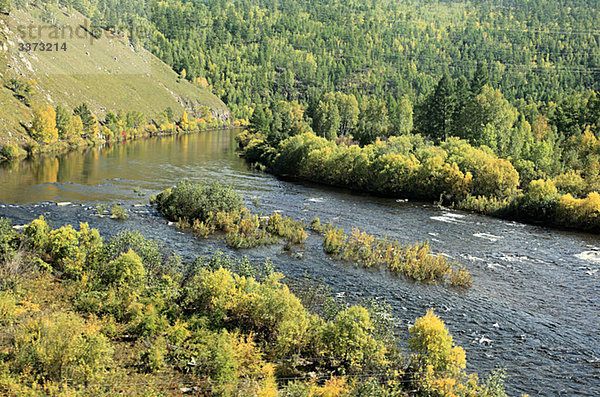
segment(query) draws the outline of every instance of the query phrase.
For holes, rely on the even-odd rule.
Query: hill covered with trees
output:
[[[165,110],[169,109],[170,123],[178,121],[186,111],[190,120],[204,119],[208,125],[213,118],[228,122],[230,115],[226,105],[206,88],[180,78],[169,66],[143,48],[134,48],[126,37],[108,32],[96,33],[84,30],[91,22],[75,9],[50,3],[37,5],[14,2],[10,13],[0,14],[0,147],[9,142],[25,146],[57,139],[66,139],[66,126],[74,112],[83,103],[100,124],[119,134],[156,122],[159,130]],[[40,41],[59,44],[59,51],[41,51]],[[48,121],[53,118],[58,126],[58,132],[49,125],[42,129],[42,120]],[[111,120],[111,114],[115,117],[121,113],[121,128],[113,128],[118,120]],[[89,130],[92,123],[83,116],[83,129]],[[41,130],[49,131],[49,136],[42,137]],[[80,134],[74,134],[86,138],[96,134]],[[31,49],[19,48],[29,44]],[[55,109],[48,112],[48,106]],[[129,111],[129,120],[125,120]]]
[[[386,100],[407,95],[414,104],[434,88],[443,72],[447,70],[453,78],[474,73],[479,62],[487,64],[491,86],[501,89],[508,100],[556,101],[566,94],[598,89],[600,80],[600,31],[592,29],[600,24],[600,15],[596,2],[588,0],[531,0],[515,2],[499,1],[406,1],[375,0],[371,2],[326,0],[307,2],[296,0],[281,2],[272,0],[202,1],[197,2],[136,0],[123,4],[115,0],[60,0],[91,17],[94,22],[108,29],[135,32],[134,43],[144,46],[192,82],[198,79],[213,88],[215,93],[239,116],[248,116],[254,105],[277,100],[295,100],[307,103],[310,98],[328,91],[375,95]]]

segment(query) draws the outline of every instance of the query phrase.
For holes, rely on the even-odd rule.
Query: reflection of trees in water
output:
[[[35,181],[39,184],[40,183],[56,183],[58,180],[58,175],[60,164],[58,158],[54,157],[45,157],[34,161],[32,164],[32,172],[35,177]]]
[[[190,136],[188,135],[182,135],[177,138],[179,138],[177,144],[178,142],[179,148],[180,146],[181,160],[186,164],[189,158],[189,148]]]
[[[98,165],[100,162],[101,152],[96,149],[91,149],[86,151],[82,158],[80,153],[72,153],[78,157],[73,156],[69,156],[70,159],[72,157],[76,160],[72,163],[68,163],[72,166],[68,167],[72,171],[76,169],[78,164],[82,163],[81,171],[77,170],[81,177],[81,183],[87,184],[91,181],[95,181],[97,178],[94,176],[98,174]]]
[[[102,180],[120,178],[144,182],[154,182],[165,177],[165,166],[174,165],[176,169],[182,166],[181,172],[174,171],[173,179],[188,177],[198,171],[202,175],[204,166],[223,166],[222,160],[232,161],[227,165],[242,170],[246,169],[246,163],[234,153],[237,146],[234,138],[236,131],[209,131],[193,134],[185,134],[136,140],[122,144],[111,144],[79,150],[60,155],[49,155],[14,163],[5,163],[0,166],[0,200],[9,202],[33,202],[51,200],[58,194],[72,200],[86,199],[90,194],[82,187],[70,187],[66,191],[60,187],[44,186],[41,190],[35,186],[47,183],[68,183],[97,186]],[[102,193],[95,191],[94,197]]]

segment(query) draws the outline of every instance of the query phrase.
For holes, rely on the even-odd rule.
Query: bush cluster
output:
[[[357,396],[364,395],[401,395],[415,389],[422,393],[446,390],[471,395],[492,390],[464,372],[464,351],[453,345],[444,323],[430,312],[411,329],[410,354],[402,355],[388,323],[389,313],[384,306],[339,306],[325,317],[309,311],[300,299],[281,281],[282,275],[273,272],[270,263],[257,266],[245,260],[234,260],[221,254],[194,262],[185,274],[180,272],[178,258],[157,242],[146,239],[137,232],[124,232],[104,242],[96,230],[82,224],[78,232],[70,226],[52,229],[41,218],[28,225],[22,233],[15,232],[8,221],[0,220],[0,248],[18,257],[49,261],[52,267],[28,268],[29,276],[15,283],[0,285],[0,332],[7,337],[0,338],[0,393],[10,395],[108,395],[165,394],[176,384],[191,384],[211,395],[229,396],[248,395],[270,396],[285,395]],[[2,270],[9,265],[4,256],[0,263]],[[505,396],[502,389],[488,396]],[[272,226],[284,222],[275,216]]]
[[[519,185],[519,175],[510,162],[499,158],[489,149],[472,147],[466,141],[451,139],[439,146],[432,145],[418,135],[409,135],[394,137],[365,146],[338,144],[310,133],[305,133],[287,138],[274,148],[273,161],[268,164],[271,170],[277,173],[290,175],[313,181],[381,194],[433,200],[439,200],[441,196],[446,202],[457,202],[471,195],[506,197],[514,193]],[[245,139],[239,142],[243,144],[252,140]]]
[[[224,232],[227,245],[233,248],[251,248],[276,242],[279,237],[285,239],[288,245],[302,244],[307,236],[302,223],[275,213],[269,217],[253,214],[243,206],[242,198],[230,187],[222,185],[217,182],[209,185],[195,184],[187,180],[182,180],[174,188],[165,190],[157,195],[153,200],[161,214],[172,221],[177,221],[184,227],[190,227],[196,236],[206,238],[216,232]]]
[[[329,225],[324,233],[323,248],[326,253],[367,268],[383,268],[395,274],[402,275],[411,280],[430,283],[444,283],[457,288],[469,288],[472,283],[471,277],[464,267],[457,265],[452,265],[442,254],[434,255],[431,251],[428,243],[423,243],[405,246],[401,246],[398,241],[391,241],[386,238],[380,239],[361,231],[356,227],[350,235],[345,235],[343,229]]]

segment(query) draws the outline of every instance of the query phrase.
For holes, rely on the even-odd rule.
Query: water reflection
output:
[[[224,130],[185,135],[145,139],[123,144],[117,144],[71,152],[63,155],[51,155],[21,162],[4,164],[0,169],[0,201],[7,203],[30,203],[55,200],[61,201],[111,200],[133,198],[137,196],[132,190],[137,187],[156,190],[165,187],[184,176],[195,177],[194,169],[205,167],[209,169],[218,167],[220,159],[226,157],[230,160],[223,167],[236,169],[240,171],[247,170],[242,159],[230,161],[236,146],[231,131]],[[107,184],[112,185],[107,189],[97,188]]]

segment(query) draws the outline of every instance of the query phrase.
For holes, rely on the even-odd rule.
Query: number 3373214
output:
[[[32,51],[50,52],[67,51],[67,43],[59,43],[57,42],[53,43],[36,42],[32,43],[19,43],[18,48],[19,51],[27,52]]]

